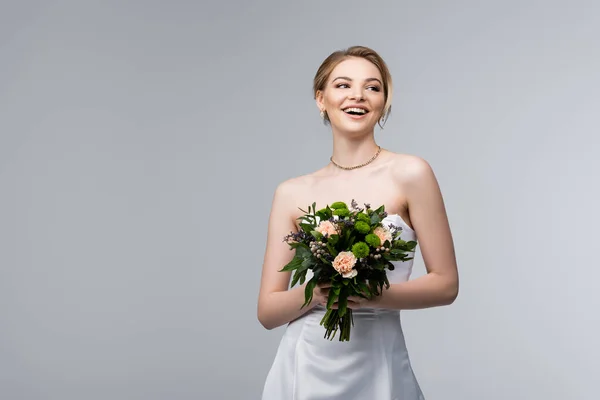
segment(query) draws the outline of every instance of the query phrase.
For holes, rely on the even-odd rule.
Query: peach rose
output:
[[[357,276],[358,272],[356,269],[353,269],[349,272],[341,275],[345,278],[349,278],[350,279],[356,276]]]
[[[345,278],[351,278],[357,275],[357,270],[353,269],[357,261],[355,255],[350,251],[343,251],[338,254],[335,258],[333,262],[333,266],[335,270],[341,274]]]
[[[335,226],[330,222],[330,221],[326,220],[325,221],[321,221],[315,230],[319,232],[324,235],[326,234],[329,236],[333,235],[338,233]]]
[[[378,227],[374,229],[373,233],[377,236],[378,236],[380,240],[382,245],[387,240],[391,242],[392,240],[392,234],[389,229],[383,226],[378,226]]]

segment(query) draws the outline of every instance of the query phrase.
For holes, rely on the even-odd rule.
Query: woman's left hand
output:
[[[374,308],[374,299],[370,300],[363,297],[357,296],[348,296],[347,303],[347,308],[355,310],[355,309],[370,308]],[[338,301],[332,304],[332,309],[338,309],[339,307]]]

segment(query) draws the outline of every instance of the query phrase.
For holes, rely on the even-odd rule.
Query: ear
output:
[[[319,90],[320,91],[317,91],[315,95],[315,99],[317,106],[319,109],[320,110],[324,110],[325,108],[323,97],[323,92]]]

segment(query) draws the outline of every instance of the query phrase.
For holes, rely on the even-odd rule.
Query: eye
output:
[[[349,85],[345,83],[341,83],[335,86],[338,88],[340,88],[345,87],[345,88],[349,87]]]
[[[381,90],[378,86],[371,86],[367,88],[370,90],[372,90],[378,92]]]

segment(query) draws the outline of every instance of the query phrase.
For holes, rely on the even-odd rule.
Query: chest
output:
[[[375,208],[384,205],[387,213],[402,213],[406,208],[406,198],[401,186],[388,176],[373,176],[368,178],[342,179],[326,179],[318,180],[311,184],[306,186],[297,197],[297,207],[307,210],[308,206],[316,202],[316,208],[319,209],[338,201],[343,201],[350,207],[353,200],[357,203],[359,207],[363,208],[366,203]],[[298,209],[298,217],[303,213]]]

